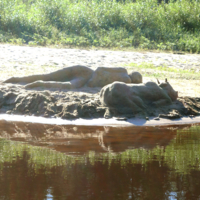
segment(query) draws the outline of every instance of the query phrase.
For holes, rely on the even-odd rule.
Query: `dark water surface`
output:
[[[71,199],[108,200],[117,199],[121,200],[128,199],[182,199],[200,199],[200,125],[157,127],[113,127],[54,125],[49,125],[20,122],[9,122],[2,120],[0,122],[0,152],[0,200],[38,200],[49,199],[64,200]]]

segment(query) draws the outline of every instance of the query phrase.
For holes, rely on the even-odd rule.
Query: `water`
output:
[[[53,199],[64,200],[77,199],[86,200],[129,199],[160,199],[168,199],[172,200],[177,199],[200,199],[200,125],[188,125],[161,127],[113,127],[91,126],[59,125],[48,125],[24,122],[9,122],[2,120],[0,122],[0,155],[0,200],[34,200]]]

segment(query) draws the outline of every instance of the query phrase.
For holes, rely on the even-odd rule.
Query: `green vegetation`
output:
[[[66,156],[66,155],[47,148],[37,147],[32,146],[25,143],[18,142],[5,140],[6,139],[0,139],[0,170],[4,168],[3,167],[4,163],[11,163],[18,160],[18,159],[22,159],[24,155],[24,151],[28,153],[28,161],[29,165],[34,166],[34,167],[36,174],[38,170],[44,167],[48,168],[46,169],[50,169],[53,167],[58,166],[62,166],[66,164],[70,165],[74,163],[77,159],[81,160],[81,158],[76,157]]]
[[[197,0],[183,0],[171,1],[167,4],[161,3],[159,4],[157,0],[137,0],[134,2],[131,0],[100,0],[44,0],[0,0],[0,42],[5,43],[25,44],[34,45],[51,45],[83,46],[87,46],[119,48],[130,48],[151,49],[194,52],[200,52],[200,2]]]
[[[167,166],[172,170],[174,170],[178,173],[188,174],[192,170],[200,170],[200,135],[199,137],[200,126],[193,126],[193,127],[186,129],[181,130],[177,130],[176,138],[172,140],[170,144],[164,148],[165,147],[158,146],[150,150],[147,150],[142,148],[138,148],[124,151],[124,152],[116,154],[114,153],[107,153],[101,154],[101,159],[104,163],[107,159],[111,165],[112,162],[119,162],[124,168],[128,163],[137,164],[141,164],[145,167],[148,162],[154,161],[158,161],[165,164]],[[99,155],[94,156],[96,154],[91,152],[90,155],[90,162],[94,163],[99,160]]]
[[[140,72],[144,77],[148,77],[159,78],[163,79],[167,77],[173,79],[180,79],[195,80],[199,80],[200,78],[200,72],[196,72],[196,70],[194,69],[187,70],[185,69],[181,69],[173,67],[161,66],[156,66],[153,64],[144,62],[140,64],[135,63],[131,63],[125,66],[128,71],[135,69],[133,70]]]
[[[109,165],[110,165],[114,162],[120,163],[123,168],[127,163],[137,164],[141,164],[145,167],[148,162],[154,161],[158,161],[165,164],[167,166],[172,170],[174,170],[179,173],[183,173],[187,174],[192,170],[200,170],[200,135],[199,137],[200,126],[194,126],[188,129],[177,130],[177,135],[166,148],[158,146],[150,150],[147,150],[142,148],[134,149],[130,149],[120,153],[115,153],[111,152],[98,154],[92,151],[85,155],[81,156],[70,156],[47,148],[41,147],[37,147],[25,144],[19,142],[9,141],[2,139],[0,141],[0,174],[3,166],[6,162],[10,163],[24,157],[24,152],[27,152],[28,157],[28,162],[30,166],[34,166],[36,174],[40,169],[44,167],[50,172],[52,167],[61,166],[70,166],[76,163],[84,164],[88,162],[93,165],[97,162],[102,162],[104,163],[108,161]]]

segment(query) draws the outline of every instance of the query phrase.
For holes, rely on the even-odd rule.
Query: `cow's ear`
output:
[[[160,81],[157,79],[158,84],[160,84]]]
[[[168,82],[166,77],[165,80],[166,84]]]
[[[159,86],[162,88],[164,88],[168,86],[168,84],[166,83],[161,83]]]

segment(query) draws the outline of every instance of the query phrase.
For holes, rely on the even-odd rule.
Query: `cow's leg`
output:
[[[131,97],[131,101],[133,102],[142,109],[145,109],[146,107],[143,101],[140,97],[133,95]]]
[[[33,82],[42,80],[43,81],[55,81],[62,82],[71,81],[74,83],[75,81],[77,85],[82,81],[84,80],[74,81],[73,80],[77,79],[77,77],[83,78],[85,80],[85,84],[91,76],[93,72],[93,70],[84,66],[78,65],[74,66],[68,67],[52,72],[47,74],[43,74],[33,75],[21,77],[13,77],[8,79],[3,82],[6,83],[31,83]]]
[[[161,99],[153,102],[152,104],[157,107],[162,106],[168,105],[172,103],[171,99],[169,98],[165,99]]]
[[[123,104],[125,109],[129,108],[127,109],[129,109],[134,113],[136,113],[143,112],[143,108],[140,103],[141,103],[139,99],[135,97],[134,100],[134,101],[128,97],[124,97],[123,100]],[[140,102],[139,104],[138,106],[138,102]]]
[[[63,89],[72,89],[72,86],[70,82],[63,82],[49,81],[45,81],[39,80],[41,81],[36,81],[32,83],[30,83],[26,85],[25,86],[26,89],[29,89],[39,87],[48,88]]]
[[[12,77],[4,81],[3,83],[29,83],[34,82],[40,80],[45,80],[47,78],[47,74],[42,74],[38,75],[33,75],[21,77]]]
[[[72,80],[74,78],[72,73],[73,71],[73,67],[69,67],[62,69],[46,74],[40,74],[27,76],[21,77],[12,77],[4,81],[4,83],[30,83],[38,81],[61,81],[59,82],[66,81],[69,76]]]
[[[27,89],[29,89],[37,87],[51,88],[66,89],[74,89],[78,88],[83,87],[87,80],[87,79],[80,77],[81,78],[76,78],[70,81],[66,82],[49,81],[41,81],[43,80],[33,82],[33,83],[28,84],[24,87]]]
[[[71,87],[72,89],[84,87],[83,86],[87,83],[88,79],[84,77],[77,77],[75,78],[70,81],[69,81],[71,85]]]

